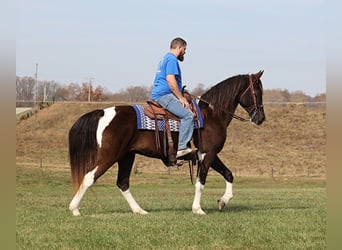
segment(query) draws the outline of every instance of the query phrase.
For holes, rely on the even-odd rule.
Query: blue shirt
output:
[[[154,84],[151,95],[151,99],[157,100],[159,98],[167,94],[172,93],[172,92],[165,77],[168,75],[175,75],[178,87],[181,92],[182,88],[182,85],[181,72],[178,61],[177,57],[173,54],[169,52],[163,58],[159,63],[158,66],[154,81]]]

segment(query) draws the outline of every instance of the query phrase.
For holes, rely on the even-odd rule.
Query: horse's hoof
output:
[[[144,210],[142,210],[142,212],[141,210],[139,214],[144,215],[150,214],[146,211]]]
[[[221,212],[223,210],[226,204],[221,198],[219,201],[218,199],[218,208]]]
[[[192,211],[194,214],[202,215],[206,215],[206,213],[200,208],[193,208]]]
[[[138,209],[140,210],[134,211],[134,214],[147,215],[148,213],[148,212],[142,209]]]
[[[73,216],[80,216],[81,215],[78,209],[73,209],[72,212]]]

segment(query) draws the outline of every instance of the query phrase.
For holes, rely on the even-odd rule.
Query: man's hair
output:
[[[187,45],[186,41],[183,39],[178,37],[178,38],[173,39],[170,44],[170,49],[175,49],[180,46],[182,47],[186,47]]]

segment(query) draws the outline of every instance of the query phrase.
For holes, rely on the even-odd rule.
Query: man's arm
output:
[[[187,100],[183,97],[181,92],[179,91],[177,83],[175,76],[176,75],[169,75],[171,74],[167,75],[166,79],[171,90],[180,101],[183,105],[184,107],[189,108],[190,106]]]

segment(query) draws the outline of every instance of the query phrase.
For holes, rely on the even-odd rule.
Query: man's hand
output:
[[[185,108],[190,108],[190,106],[187,100],[183,96],[181,92],[179,91],[175,76],[176,75],[167,75],[166,79],[167,79],[168,84],[171,90],[180,101]]]
[[[190,106],[187,99],[185,97],[181,96],[179,99],[183,106],[184,107],[189,109],[190,107]]]

